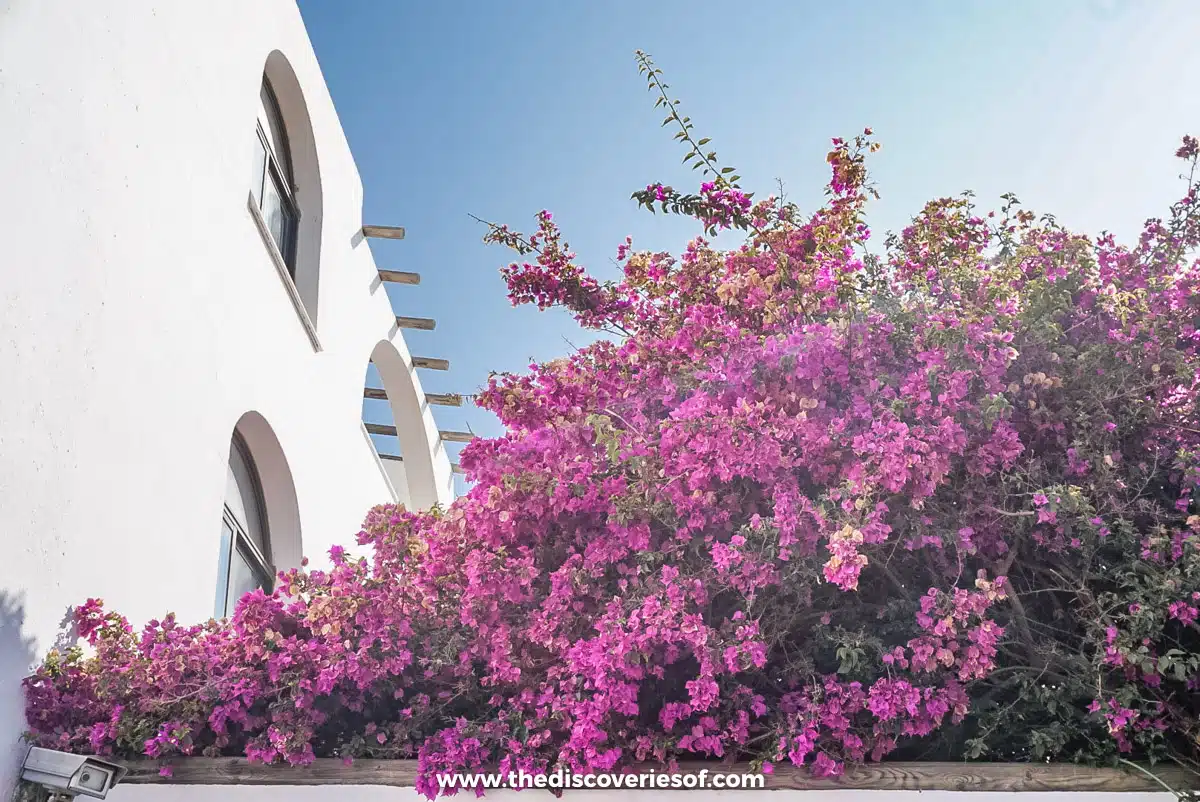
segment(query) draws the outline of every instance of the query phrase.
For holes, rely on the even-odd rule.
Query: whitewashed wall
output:
[[[420,392],[367,244],[361,240],[362,186],[297,8],[291,0],[110,0],[0,0],[0,544],[0,796],[11,787],[24,715],[18,681],[52,644],[69,606],[95,596],[139,622],[174,610],[183,621],[201,621],[213,613],[227,456],[235,423],[248,411],[261,414],[290,471],[303,541],[284,551],[320,558],[333,541],[350,545],[367,508],[391,499],[388,481],[361,427],[362,383],[372,353],[390,362],[383,378],[408,393],[394,403],[406,450],[419,441],[427,450],[407,466],[409,486],[396,492],[422,506],[452,497],[450,466]],[[254,129],[264,64],[273,60],[291,71],[311,121],[311,134],[293,131],[295,150],[310,144],[319,172],[320,208],[305,218],[301,247],[319,247],[320,277],[304,276],[298,294],[316,310],[314,345],[247,207]],[[116,798],[203,798],[203,789],[122,789]],[[282,106],[295,106],[294,92],[278,87]]]
[[[709,790],[684,792],[640,790],[590,790],[583,792],[565,792],[563,799],[585,800],[589,802],[661,802],[665,794],[698,802],[732,802],[752,796],[768,795],[771,802],[1174,802],[1175,797],[1167,793],[1029,792],[1017,793],[986,792],[906,791],[863,791],[853,790],[819,791],[769,790],[747,791],[736,790],[722,791]],[[272,802],[423,802],[424,798],[412,789],[363,786],[198,786],[132,785],[116,787],[107,798],[113,802]],[[555,798],[547,791],[530,790],[512,791],[489,791],[484,798],[488,802],[549,802]],[[476,799],[472,792],[462,792],[452,799],[467,801]]]

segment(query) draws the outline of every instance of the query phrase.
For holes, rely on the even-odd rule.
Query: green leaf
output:
[[[703,138],[698,141],[697,146],[700,147],[704,146],[706,144],[710,141],[710,138]]]
[[[721,173],[724,174],[732,173],[735,168],[731,167],[725,167],[721,169]],[[715,157],[715,154],[712,154],[711,158]]]
[[[987,753],[988,748],[985,742],[982,738],[975,738],[967,740],[964,744],[965,750],[965,757],[968,759],[978,759]]]

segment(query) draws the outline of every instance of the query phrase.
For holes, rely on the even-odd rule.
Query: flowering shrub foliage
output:
[[[478,401],[507,424],[505,437],[471,443],[460,459],[475,486],[448,509],[417,513],[388,505],[371,510],[359,539],[368,557],[332,550],[333,569],[283,573],[274,594],[248,594],[230,620],[185,627],[169,616],[138,631],[94,600],[79,609],[78,624],[95,651],[52,653],[26,684],[31,735],[44,746],[127,756],[244,754],[255,760],[307,763],[317,756],[419,757],[425,793],[438,793],[430,773],[502,763],[502,770],[608,770],[637,761],[705,757],[802,764],[823,775],[882,757],[1095,760],[1169,757],[1194,766],[1200,744],[1200,451],[1200,270],[1188,255],[1200,241],[1196,185],[1131,247],[1074,234],[1007,201],[997,213],[977,213],[969,197],[934,200],[879,254],[866,250],[870,133],[833,143],[827,205],[809,216],[779,198],[755,200],[694,136],[653,63],[641,55],[641,68],[705,181],[693,196],[656,183],[634,197],[644,205],[695,216],[708,231],[745,230],[745,244],[724,252],[697,238],[678,256],[619,248],[622,280],[602,283],[581,269],[548,212],[529,237],[495,225],[487,235],[530,259],[504,269],[513,302],[567,307],[582,325],[619,334],[521,375],[494,376]],[[1198,142],[1187,137],[1178,155],[1194,171]]]

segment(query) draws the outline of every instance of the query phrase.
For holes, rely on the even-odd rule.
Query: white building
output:
[[[20,680],[53,643],[70,606],[96,596],[138,624],[172,610],[189,623],[222,613],[238,593],[309,556],[319,560],[333,541],[350,546],[368,508],[394,498],[419,509],[453,498],[452,469],[363,231],[362,213],[363,187],[294,0],[143,1],[0,0],[0,539],[0,796],[11,789],[24,725]],[[363,425],[364,379],[370,360],[378,369],[392,410],[404,461],[381,461]]]

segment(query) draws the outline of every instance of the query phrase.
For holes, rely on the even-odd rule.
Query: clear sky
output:
[[[973,189],[983,205],[1012,190],[1026,205],[1083,232],[1134,236],[1143,218],[1161,214],[1182,190],[1173,151],[1183,133],[1200,134],[1200,0],[885,0],[716,2],[547,0],[403,2],[375,0],[300,0],[299,4],[365,186],[364,222],[407,227],[406,241],[371,243],[379,267],[421,272],[422,285],[390,288],[397,314],[437,318],[436,332],[406,332],[413,353],[451,359],[450,373],[421,371],[427,391],[472,392],[494,371],[518,371],[589,341],[564,314],[510,307],[498,271],[509,253],[481,244],[482,229],[469,214],[528,230],[538,209],[552,210],[584,264],[611,278],[616,247],[629,234],[637,247],[679,251],[697,228],[637,209],[629,194],[655,180],[688,189],[696,183],[635,68],[634,49],[651,52],[698,131],[759,195],[771,194],[777,177],[805,208],[821,200],[829,138],[873,127],[884,147],[872,164],[882,197],[869,218],[877,237],[903,226],[927,199]],[[500,423],[479,409],[434,408],[441,427],[499,435]],[[368,420],[383,419],[368,405]]]

